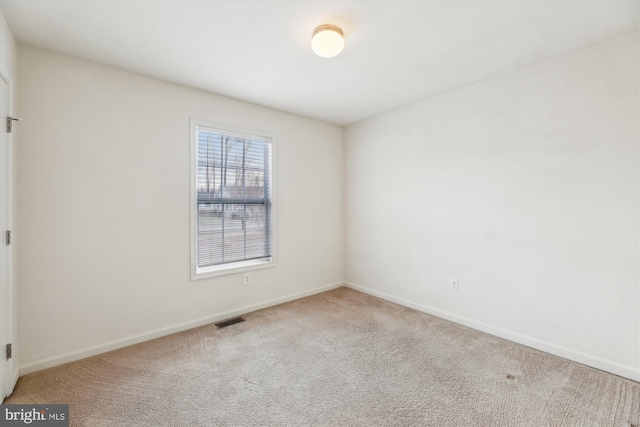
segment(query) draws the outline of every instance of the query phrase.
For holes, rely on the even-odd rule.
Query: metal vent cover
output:
[[[246,321],[243,317],[239,316],[240,317],[236,317],[222,321],[213,324],[219,329],[232,325]]]

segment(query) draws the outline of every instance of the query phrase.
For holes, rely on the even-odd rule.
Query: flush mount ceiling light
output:
[[[313,51],[319,56],[325,58],[330,58],[336,56],[341,53],[344,47],[343,31],[338,26],[327,24],[323,25],[319,26],[314,30],[311,45]]]

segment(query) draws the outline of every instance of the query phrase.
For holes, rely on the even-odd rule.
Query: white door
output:
[[[10,110],[9,84],[0,74],[0,400],[2,400],[13,391],[14,384],[13,365],[13,359],[7,359],[6,346],[12,342],[12,314],[13,298],[11,284],[10,246],[6,239],[6,232],[10,230],[10,216],[11,212],[10,193],[11,163],[11,134],[7,132],[6,125]]]

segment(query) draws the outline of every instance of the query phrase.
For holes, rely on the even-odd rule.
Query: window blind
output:
[[[197,126],[197,265],[199,269],[250,260],[269,260],[272,255],[271,213],[272,209],[271,170],[271,142],[268,138],[229,134],[218,130]]]

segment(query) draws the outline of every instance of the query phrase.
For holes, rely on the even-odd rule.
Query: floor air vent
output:
[[[234,318],[229,319],[219,322],[215,323],[215,326],[219,329],[235,324],[243,322],[246,320],[242,317],[236,317]]]

